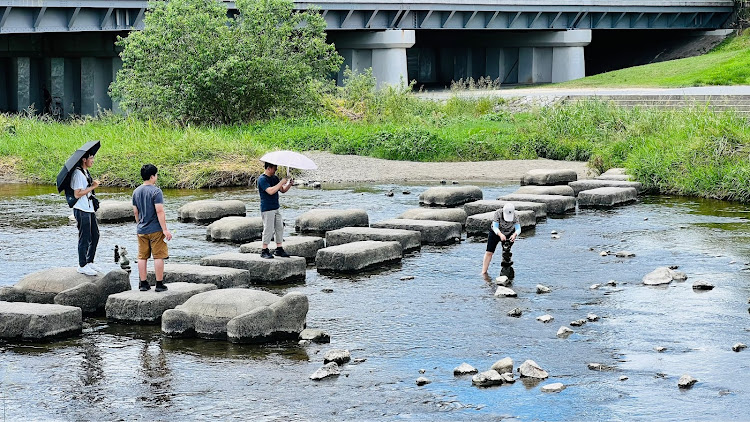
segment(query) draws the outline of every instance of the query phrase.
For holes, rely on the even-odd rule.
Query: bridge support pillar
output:
[[[585,77],[584,47],[591,42],[591,30],[568,30],[548,33],[530,34],[524,41],[523,46],[519,48],[518,65],[518,83],[525,84],[560,82]]]
[[[32,87],[34,84],[33,77],[32,60],[28,57],[15,57],[10,59],[10,63],[8,71],[8,80],[10,87],[8,94],[7,102],[11,110],[23,111],[31,106],[34,102]],[[38,108],[39,104],[34,106]]]
[[[66,118],[73,114],[80,113],[80,65],[77,60],[68,58],[50,58],[50,87],[51,103],[49,112],[54,116],[60,118]]]
[[[93,57],[83,57],[81,60],[81,113],[88,115],[95,116],[99,110],[112,109],[111,101],[107,93],[112,76],[112,58],[107,58],[101,59]]]
[[[334,39],[335,45],[345,60],[338,77],[338,82],[341,83],[343,78],[343,70],[347,65],[355,72],[364,70],[371,66],[379,89],[387,84],[393,85],[408,84],[407,62],[406,49],[412,47],[415,42],[415,30],[387,30],[368,33],[350,33],[340,39]]]

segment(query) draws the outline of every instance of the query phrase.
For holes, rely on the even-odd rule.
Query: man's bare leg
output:
[[[486,252],[483,259],[483,263],[482,270],[481,274],[483,275],[488,273],[489,266],[493,256],[493,252]]]

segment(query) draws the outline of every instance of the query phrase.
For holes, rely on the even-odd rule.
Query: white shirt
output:
[[[84,189],[88,188],[88,180],[80,168],[76,168],[73,173],[70,185],[73,190]],[[85,212],[94,213],[93,205],[89,199],[91,193],[88,194],[79,198],[73,208]]]

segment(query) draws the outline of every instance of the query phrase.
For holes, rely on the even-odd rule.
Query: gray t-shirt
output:
[[[514,218],[512,222],[508,222],[504,220],[503,215],[503,209],[498,209],[493,216],[493,222],[498,222],[500,231],[503,235],[508,236],[512,235],[515,230],[515,225],[519,223],[518,215],[514,212]]]
[[[162,231],[155,208],[155,204],[163,204],[163,194],[160,188],[153,185],[144,184],[135,189],[133,195],[133,205],[137,207],[139,216],[139,220],[137,226],[137,234],[150,234]]]

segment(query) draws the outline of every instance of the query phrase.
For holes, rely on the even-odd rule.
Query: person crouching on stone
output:
[[[94,261],[99,239],[99,230],[92,198],[93,192],[100,184],[99,180],[94,180],[88,171],[94,164],[94,154],[88,153],[83,156],[74,170],[70,179],[70,186],[77,200],[73,208],[79,234],[78,239],[78,255],[79,263],[78,272],[89,276],[95,276],[102,270],[94,264]]]
[[[156,283],[155,288],[156,292],[166,291],[168,287],[163,284],[164,276],[164,260],[168,258],[168,248],[166,242],[172,239],[172,235],[167,227],[163,201],[163,194],[160,188],[156,187],[158,168],[151,164],[145,164],[140,171],[143,181],[142,185],[134,190],[132,202],[135,219],[137,223],[138,253],[139,291],[150,291],[150,286],[147,280],[147,261],[153,254],[154,262],[154,268]]]
[[[258,179],[257,184],[260,196],[260,206],[263,225],[262,240],[262,250],[260,256],[267,259],[274,258],[274,255],[282,257],[289,257],[282,247],[283,237],[283,224],[282,217],[279,210],[279,192],[285,193],[291,188],[293,181],[286,178],[280,179],[276,175],[277,165],[265,162],[264,165],[265,171]],[[267,247],[273,238],[276,243],[276,248],[273,255]]]
[[[487,274],[493,255],[499,242],[503,242],[503,245],[509,250],[519,234],[521,233],[521,227],[513,203],[506,203],[501,210],[497,210],[493,216],[493,222],[488,234],[488,241],[483,261],[482,271],[482,275]]]

